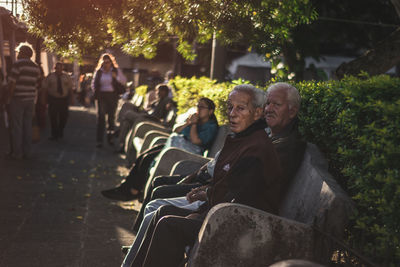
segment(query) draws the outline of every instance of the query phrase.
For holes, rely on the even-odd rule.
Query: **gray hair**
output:
[[[278,82],[269,86],[267,90],[267,97],[270,92],[277,90],[286,90],[287,96],[287,100],[289,103],[289,108],[296,107],[298,111],[300,109],[301,99],[300,95],[297,88],[287,83],[283,82]]]
[[[251,102],[254,108],[264,108],[266,97],[266,96],[265,92],[260,89],[255,87],[255,86],[248,84],[242,84],[234,87],[232,91],[231,91],[229,95],[236,91],[237,92],[242,92],[247,94],[251,96],[252,99]]]

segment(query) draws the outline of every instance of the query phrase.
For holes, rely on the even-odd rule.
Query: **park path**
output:
[[[113,148],[106,145],[102,149],[95,148],[95,110],[76,106],[71,108],[70,116],[63,140],[57,142],[48,140],[49,132],[48,128],[42,131],[41,141],[33,146],[33,157],[29,160],[7,160],[3,158],[8,144],[3,123],[0,128],[0,267],[38,266],[42,267],[51,266],[92,267],[90,266],[119,266],[123,258],[119,247],[130,243],[134,237],[131,231],[132,223],[138,207],[138,202],[123,203],[110,201],[101,196],[100,191],[115,186],[128,171],[125,160],[115,153]]]

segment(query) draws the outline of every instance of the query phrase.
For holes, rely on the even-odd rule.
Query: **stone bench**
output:
[[[215,157],[216,153],[221,150],[224,144],[226,136],[230,133],[229,125],[223,125],[219,126],[217,134],[209,150],[205,152],[205,156],[198,155],[178,148],[171,147],[160,153],[159,158],[154,167],[150,170],[150,174],[145,187],[145,192],[147,192],[148,188],[155,177],[162,175],[166,175],[181,174],[183,175],[190,174],[197,171],[200,167]]]
[[[343,236],[348,217],[352,210],[352,202],[328,172],[326,162],[317,147],[312,144],[307,144],[304,159],[291,185],[281,206],[278,216],[240,204],[226,203],[217,205],[210,210],[198,235],[198,239],[190,253],[188,267],[219,266],[241,266],[264,267],[279,261],[289,259],[303,259],[325,264],[329,262],[334,249],[333,244],[326,238],[326,234],[339,238]]]

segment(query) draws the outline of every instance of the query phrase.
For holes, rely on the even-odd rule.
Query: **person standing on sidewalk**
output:
[[[8,100],[11,118],[11,130],[12,136],[11,149],[12,153],[6,155],[6,158],[15,159],[29,158],[31,155],[32,131],[32,122],[35,102],[37,95],[37,86],[40,79],[41,71],[38,65],[31,60],[33,53],[31,47],[26,44],[20,44],[17,49],[17,61],[12,65],[8,85]]]
[[[48,140],[55,140],[63,138],[63,133],[68,117],[68,108],[70,104],[73,104],[73,94],[72,90],[73,86],[72,79],[67,73],[63,72],[63,64],[59,61],[55,66],[55,72],[49,74],[43,82],[44,97],[48,98],[47,99],[48,107],[48,112],[50,120],[51,130],[51,135]]]
[[[107,53],[100,57],[92,82],[92,88],[94,92],[94,97],[96,101],[97,111],[97,134],[96,141],[99,148],[103,146],[103,142],[105,127],[105,116],[107,115],[108,124],[107,131],[107,140],[110,145],[113,145],[112,139],[115,129],[115,115],[119,98],[119,95],[123,93],[120,88],[124,88],[126,82],[126,78],[118,67],[115,59],[111,54]]]

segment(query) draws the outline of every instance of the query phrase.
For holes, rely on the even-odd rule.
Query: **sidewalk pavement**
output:
[[[138,202],[113,202],[101,196],[100,191],[114,187],[128,172],[125,160],[115,153],[113,148],[105,144],[103,148],[96,148],[95,133],[96,117],[94,108],[72,107],[63,140],[59,141],[49,141],[49,123],[41,135],[41,141],[33,146],[33,157],[29,160],[5,160],[4,155],[7,151],[8,141],[2,120],[0,124],[0,263],[2,267],[38,266],[42,267],[53,266],[89,267],[94,266],[119,266],[123,259],[120,247],[131,243],[134,237],[130,229],[138,209]]]

